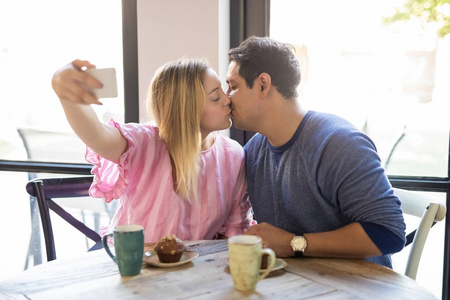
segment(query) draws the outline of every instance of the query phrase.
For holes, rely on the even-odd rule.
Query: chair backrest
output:
[[[408,258],[405,271],[405,275],[415,280],[417,275],[418,268],[425,243],[431,228],[435,223],[444,219],[446,215],[446,205],[434,197],[426,194],[394,188],[394,193],[401,199],[403,213],[409,215],[421,218],[419,225],[416,230],[410,237],[412,237],[411,247]],[[408,236],[407,238],[407,246],[408,244]]]
[[[86,150],[85,144],[71,131],[50,131],[33,128],[18,128],[17,131],[22,141],[27,154],[28,159],[39,161],[56,161],[78,163],[85,163],[84,155]]]
[[[45,178],[37,178],[30,181],[26,184],[26,189],[29,194],[37,199],[42,225],[47,255],[47,262],[56,259],[55,243],[50,215],[50,209],[52,210],[86,236],[96,243],[90,250],[94,250],[102,248],[101,239],[100,235],[95,231],[86,226],[84,223],[78,220],[52,200],[56,198],[64,198],[85,197],[89,195],[89,189],[93,180],[93,176],[79,176],[81,177]]]

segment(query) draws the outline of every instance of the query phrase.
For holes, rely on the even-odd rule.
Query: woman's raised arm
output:
[[[127,150],[127,141],[121,134],[117,128],[104,124],[99,120],[91,106],[91,104],[103,105],[98,99],[90,93],[89,88],[99,88],[103,85],[99,81],[85,73],[83,69],[96,67],[87,61],[80,60],[76,60],[62,68],[55,73],[52,79],[52,87],[59,98],[67,119],[70,125],[79,138],[89,147],[104,158],[112,161],[118,163],[121,155]]]

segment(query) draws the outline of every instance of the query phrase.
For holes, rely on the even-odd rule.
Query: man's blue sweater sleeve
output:
[[[382,253],[383,255],[390,254],[398,252],[403,249],[404,245],[403,239],[398,236],[388,229],[383,226],[377,224],[365,222],[360,222],[361,225],[367,234]]]

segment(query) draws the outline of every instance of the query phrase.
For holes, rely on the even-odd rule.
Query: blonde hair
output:
[[[205,61],[194,59],[184,59],[168,63],[159,68],[153,77],[149,94],[149,109],[159,129],[159,134],[168,149],[171,159],[174,190],[190,202],[198,197],[199,157],[201,146],[200,120],[202,114],[205,96],[203,84],[205,73],[209,67]]]

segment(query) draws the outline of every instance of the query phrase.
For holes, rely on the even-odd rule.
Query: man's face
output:
[[[229,66],[227,76],[227,82],[228,86],[227,95],[231,98],[232,118],[233,118],[235,127],[244,130],[256,131],[257,121],[256,117],[257,117],[260,106],[258,102],[259,94],[255,84],[254,84],[252,89],[249,89],[244,79],[238,74],[239,66],[235,61],[232,61]]]

